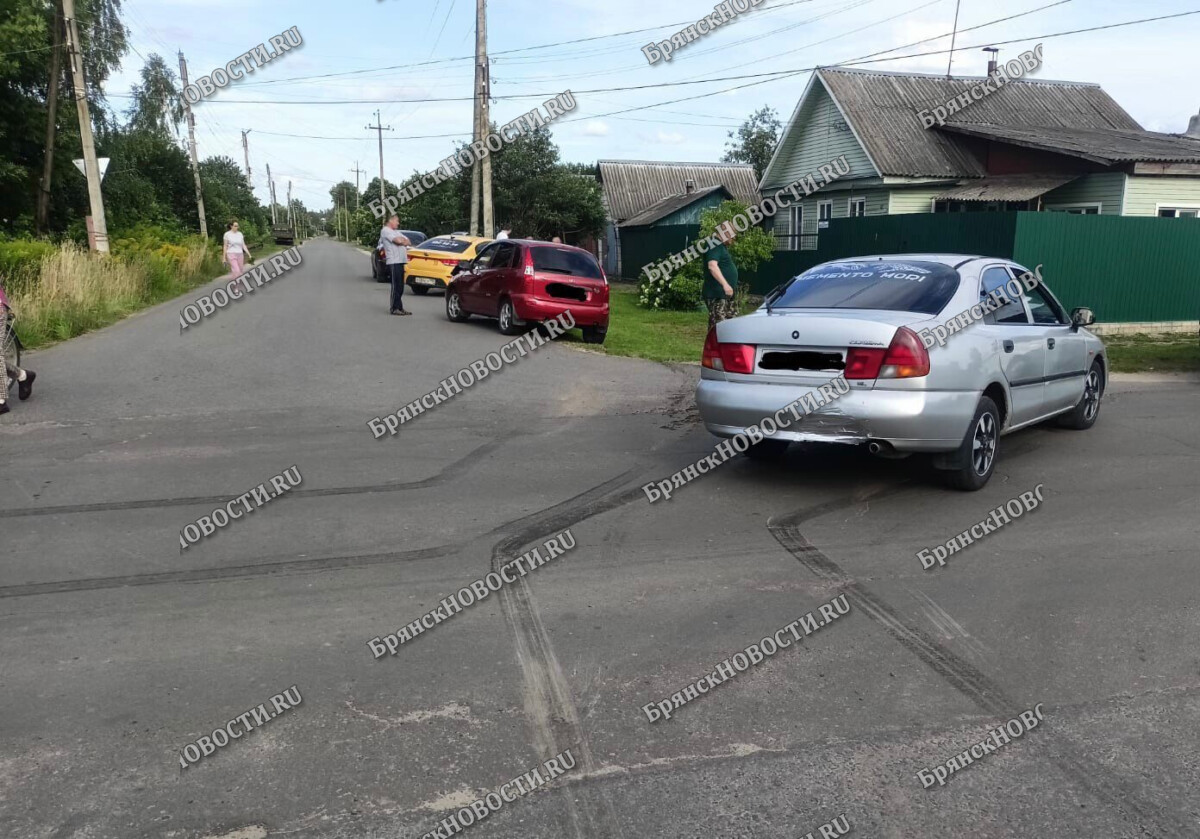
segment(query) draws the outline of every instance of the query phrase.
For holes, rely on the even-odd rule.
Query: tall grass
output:
[[[72,243],[66,243],[36,261],[13,270],[5,279],[10,301],[17,314],[16,329],[26,348],[34,348],[73,337],[110,324],[138,310],[171,298],[221,274],[217,250],[197,239],[180,245],[166,243],[150,247],[137,242],[117,240],[111,257],[97,256]]]

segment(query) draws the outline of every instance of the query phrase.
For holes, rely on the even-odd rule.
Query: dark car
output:
[[[386,267],[384,250],[381,246],[374,249],[372,257],[372,275],[376,282],[389,282],[389,276]],[[414,246],[424,242],[427,238],[425,234],[418,231],[408,230],[395,231],[406,236]]]
[[[602,268],[589,252],[572,246],[532,240],[507,239],[494,242],[481,249],[475,258],[459,267],[446,292],[446,313],[451,322],[464,322],[473,314],[497,319],[503,335],[516,335],[529,326],[557,317],[569,311],[582,331],[584,342],[599,344],[605,340],[609,319],[609,287]]]

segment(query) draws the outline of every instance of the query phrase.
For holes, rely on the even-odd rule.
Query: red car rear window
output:
[[[591,255],[583,251],[544,247],[533,247],[532,252],[535,271],[546,273],[553,273],[601,280],[602,275],[599,265]]]

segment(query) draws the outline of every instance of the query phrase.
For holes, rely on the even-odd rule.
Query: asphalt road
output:
[[[795,447],[783,465],[736,460],[651,506],[639,488],[713,451],[690,406],[696,368],[608,357],[557,344],[542,348],[379,440],[365,421],[414,399],[504,342],[492,323],[449,324],[441,296],[406,297],[414,317],[389,317],[386,287],[371,282],[366,254],[320,239],[304,245],[302,267],[180,335],[177,301],[28,358],[39,374],[36,393],[0,422],[0,835],[25,839],[419,837],[457,810],[567,748],[576,768],[467,829],[475,837],[802,837],[843,813],[856,837],[1200,837],[1200,610],[1196,609],[1200,431],[1194,382],[1115,382],[1091,432],[1038,428],[1004,439],[996,476],[979,494],[949,493],[909,462]],[[378,660],[366,642],[417,619],[446,596],[566,527],[578,546]],[[849,614],[651,725],[639,709],[705,677],[725,658],[843,593]],[[299,487],[181,553],[180,528],[294,464],[303,477]],[[302,703],[183,770],[178,753],[184,746],[295,684]],[[952,537],[1039,483],[1045,503],[926,572],[915,553]],[[1040,702],[1041,725],[925,790],[916,772],[944,763]]]

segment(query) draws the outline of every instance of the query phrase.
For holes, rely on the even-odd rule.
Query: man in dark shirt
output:
[[[734,296],[738,281],[737,268],[726,246],[735,239],[736,231],[732,223],[726,222],[717,227],[715,234],[721,243],[711,248],[706,255],[703,289],[702,294],[709,312],[709,325],[711,330],[718,322],[738,316]]]

